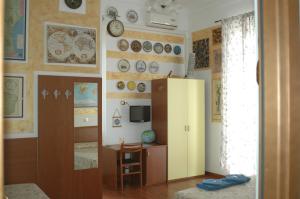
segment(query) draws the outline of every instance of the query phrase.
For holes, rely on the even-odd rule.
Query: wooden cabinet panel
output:
[[[25,138],[23,139],[12,139],[4,140],[4,176],[5,184],[33,183],[36,183],[37,159],[37,138]]]
[[[167,83],[167,79],[160,79],[158,80],[153,80],[152,83],[152,94],[151,92],[152,98],[152,127],[156,134],[156,141],[158,144],[162,144],[166,145],[167,143],[167,134],[168,130],[167,126],[168,120],[168,114],[167,109],[168,111],[167,100],[167,87],[168,87]]]
[[[101,79],[97,78],[64,77],[60,76],[39,76],[38,85],[38,127],[39,131],[38,146],[38,171],[37,180],[38,184],[49,197],[55,199],[97,199],[102,198],[102,155],[101,122],[102,118],[101,101]],[[75,131],[74,126],[74,99],[73,88],[74,82],[94,82],[98,83],[98,121],[98,130],[93,129],[89,134],[82,136],[82,132]],[[98,169],[79,170],[74,171],[74,142],[82,139],[87,141],[94,140],[98,133]],[[69,90],[73,93],[68,97],[65,96],[65,90]],[[49,93],[44,97],[42,93],[45,89]],[[54,93],[55,90],[59,91],[57,98]]]
[[[187,122],[187,113],[186,106],[187,102],[186,93],[186,81],[183,79],[168,79],[168,180],[172,180],[186,177],[188,174],[188,170],[187,166],[188,158],[187,152],[188,146],[187,147],[188,142],[187,138],[188,138],[185,130]]]
[[[186,105],[188,114],[187,113],[188,123],[188,134],[187,132],[188,140],[188,177],[203,175],[205,174],[205,114],[204,85],[204,81],[198,80],[186,80],[188,85],[187,86],[187,99],[188,101]]]
[[[164,144],[160,146],[156,146],[150,147],[145,150],[146,154],[145,153],[146,161],[146,168],[144,169],[144,173],[146,174],[144,178],[144,184],[147,185],[152,185],[157,184],[166,183],[167,174],[166,171],[167,171],[166,164],[167,148]]]

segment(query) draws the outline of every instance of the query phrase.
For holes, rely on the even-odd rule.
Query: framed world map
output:
[[[5,19],[4,48],[4,56],[5,60],[10,60],[25,61],[26,59],[26,33],[27,25],[26,21],[27,11],[27,0],[6,0],[5,3]]]
[[[46,24],[46,60],[46,64],[57,64],[70,65],[87,66],[96,67],[96,29],[66,25],[58,24]]]

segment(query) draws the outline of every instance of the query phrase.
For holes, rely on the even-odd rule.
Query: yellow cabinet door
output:
[[[185,132],[185,128],[187,123],[187,112],[186,107],[187,101],[186,94],[187,88],[185,79],[168,79],[168,180],[178,179],[187,177],[188,173],[187,162],[188,164],[187,143],[188,143],[187,136],[187,132]]]
[[[187,108],[188,142],[188,177],[196,176],[205,174],[205,93],[204,80],[187,80]]]

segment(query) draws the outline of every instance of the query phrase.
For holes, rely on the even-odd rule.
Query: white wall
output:
[[[103,137],[103,145],[117,144],[124,139],[126,143],[141,142],[141,133],[152,128],[151,122],[143,123],[133,123],[129,122],[129,107],[128,105],[122,106],[120,103],[121,99],[106,99],[106,92],[128,92],[128,90],[123,91],[119,91],[116,87],[117,80],[106,80],[106,72],[118,72],[117,66],[118,59],[110,58],[106,58],[106,50],[117,51],[117,43],[120,38],[114,38],[108,35],[105,28],[110,19],[104,16],[102,23],[102,48],[101,46],[102,54],[103,94]],[[150,28],[145,26],[144,16],[145,12],[145,0],[102,0],[101,11],[102,15],[105,15],[108,7],[112,6],[117,8],[120,18],[117,18],[124,23],[125,29],[144,32],[151,32],[165,34],[174,34],[184,36],[188,33],[187,13],[185,9],[180,10],[179,25],[178,30],[172,31],[165,31],[160,29]],[[168,74],[170,70],[173,70],[176,75],[184,76],[185,72],[184,64],[173,64],[161,62],[159,74]],[[122,127],[118,128],[112,128],[112,117],[116,108],[118,108],[122,117]],[[138,22],[135,24],[128,23],[126,17],[127,10],[133,9],[138,12],[139,18]],[[151,105],[151,99],[126,99],[129,105],[146,105]],[[144,82],[146,85],[146,91],[147,93],[151,92],[151,81],[145,81],[141,80],[135,82]],[[130,61],[129,59],[131,67],[129,72],[135,72],[134,65],[135,61]],[[185,55],[185,46],[182,44],[183,53],[181,54]],[[130,42],[132,39],[125,38]],[[132,52],[130,48],[128,52]],[[154,55],[154,52],[149,53]]]
[[[207,28],[216,25],[214,22],[218,20],[252,11],[254,10],[254,0],[216,0],[206,6],[202,6],[200,1],[195,1],[194,5],[190,5],[189,16],[189,28],[190,32],[192,32]],[[205,70],[207,71],[195,72],[188,78],[204,79],[206,83],[206,146],[206,171],[221,174],[226,174],[222,168],[220,163],[222,140],[222,127],[221,123],[216,123],[212,122],[211,117],[211,70]],[[191,44],[191,38],[190,40],[190,46]]]

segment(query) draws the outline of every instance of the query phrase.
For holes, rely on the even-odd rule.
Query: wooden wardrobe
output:
[[[45,76],[43,75],[38,77],[38,131],[39,135],[38,140],[38,163],[37,180],[38,184],[47,195],[53,199],[97,199],[102,198],[102,171],[101,156],[102,152],[101,113],[102,113],[101,106],[101,78],[72,77],[52,76]],[[98,144],[98,168],[82,170],[74,170],[74,148],[75,138],[74,134],[75,130],[74,125],[74,91],[73,87],[75,82],[98,83],[98,130],[94,133],[98,134],[97,138]]]
[[[166,144],[168,147],[168,180],[172,180],[203,175],[205,174],[205,93],[204,82],[203,80],[181,79],[175,79],[170,78],[166,79],[152,80],[152,127],[157,136],[157,142],[160,144]]]

